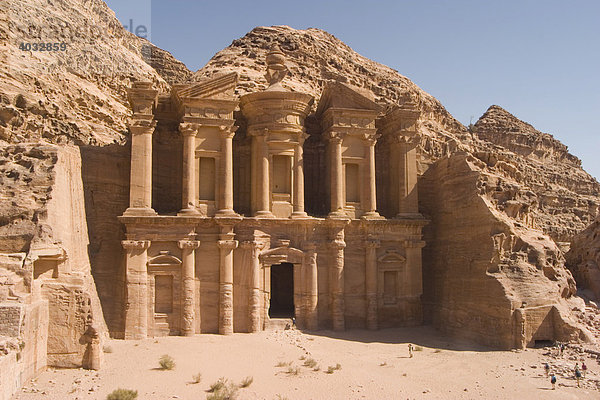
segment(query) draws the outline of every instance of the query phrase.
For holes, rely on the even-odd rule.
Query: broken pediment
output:
[[[185,100],[198,99],[232,100],[235,94],[235,90],[237,83],[237,73],[233,72],[232,73],[224,74],[215,76],[196,83],[185,85],[178,85],[173,89],[175,97],[181,102],[185,102]]]
[[[338,81],[326,83],[318,105],[316,114],[320,115],[330,108],[362,110],[373,111],[377,113],[382,112],[382,107],[374,101],[374,97],[373,93],[365,89],[349,85]]]

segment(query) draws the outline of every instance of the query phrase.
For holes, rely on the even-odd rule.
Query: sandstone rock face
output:
[[[129,113],[125,90],[136,79],[152,80],[159,87],[166,88],[168,83],[143,59],[156,63],[158,71],[164,71],[169,81],[187,71],[166,52],[158,49],[125,30],[110,9],[100,0],[65,0],[50,3],[44,0],[19,1],[9,0],[0,2],[0,14],[11,18],[0,18],[1,55],[0,70],[0,141],[18,143],[29,140],[42,140],[55,143],[96,144],[122,143],[126,140],[127,130],[126,123]],[[65,43],[65,51],[24,51],[18,48],[21,43],[37,44],[42,42]]]
[[[529,188],[535,195],[535,207],[530,207],[536,226],[542,229],[555,240],[568,242],[574,234],[586,227],[594,218],[598,211],[600,191],[600,184],[591,176],[582,169],[580,160],[569,153],[566,146],[548,134],[540,132],[528,124],[518,119],[499,106],[491,106],[477,122],[472,129],[476,136],[485,141],[496,145],[513,153],[516,157],[511,154],[500,155],[503,151],[494,150],[497,166],[514,179],[518,185]]]
[[[435,325],[454,335],[501,348],[522,347],[533,344],[537,340],[561,340],[584,339],[591,336],[568,314],[573,305],[582,305],[573,296],[576,291],[575,283],[569,271],[564,268],[564,258],[555,243],[540,230],[529,228],[522,222],[518,222],[498,209],[497,188],[512,185],[509,180],[491,169],[478,159],[465,153],[458,153],[434,163],[423,176],[420,184],[421,210],[431,217],[431,223],[426,229],[424,259],[424,302]]]
[[[571,243],[571,247],[568,253],[566,254],[567,264],[570,270],[573,274],[579,287],[589,290],[588,297],[594,297],[595,302],[600,300],[600,219],[597,219],[584,230],[575,236]]]

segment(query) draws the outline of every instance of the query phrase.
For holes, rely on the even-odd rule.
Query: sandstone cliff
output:
[[[581,160],[569,153],[567,147],[547,133],[542,133],[498,106],[491,106],[472,128],[473,133],[486,143],[497,145],[494,147],[486,146],[498,160],[497,165],[513,178],[518,185],[530,189],[535,195],[535,207],[530,207],[535,226],[542,229],[557,241],[570,241],[573,235],[581,230],[592,221],[598,212],[600,189],[600,183],[581,168]]]
[[[438,327],[496,346],[512,346],[508,337],[515,329],[515,310],[524,307],[532,318],[551,315],[547,323],[564,339],[584,336],[567,311],[573,300],[574,284],[554,243],[545,234],[564,242],[593,219],[598,208],[598,183],[583,171],[564,146],[504,112],[492,107],[470,132],[447,112],[441,103],[394,70],[360,56],[334,36],[317,29],[297,30],[287,27],[258,27],[214,56],[207,65],[193,75],[171,55],[125,31],[110,9],[100,0],[27,1],[7,0],[0,2],[0,14],[12,17],[0,19],[0,137],[3,173],[0,222],[0,249],[4,254],[0,284],[4,299],[16,302],[23,300],[35,277],[35,263],[41,255],[39,284],[52,291],[45,294],[57,319],[64,310],[58,300],[67,297],[77,306],[77,319],[63,352],[73,351],[75,334],[82,334],[82,319],[99,318],[86,248],[88,232],[92,269],[108,319],[116,322],[122,305],[114,303],[120,287],[112,283],[119,272],[121,227],[116,218],[127,206],[127,120],[130,115],[125,94],[134,79],[151,80],[156,88],[165,89],[173,83],[236,70],[240,75],[238,95],[264,88],[264,56],[272,43],[278,42],[287,56],[290,75],[284,82],[289,88],[319,97],[326,80],[338,80],[370,90],[380,104],[390,105],[411,98],[421,109],[420,171],[424,173],[422,210],[433,218],[425,250],[426,296]],[[66,42],[68,51],[47,53],[19,50],[19,43],[41,41]],[[80,182],[69,182],[68,176],[83,177],[86,222],[82,220]],[[75,215],[63,215],[58,204],[78,204]],[[461,298],[456,291],[464,287],[456,282],[469,283],[469,298]],[[75,361],[70,357],[55,357],[54,362],[72,366]],[[83,146],[81,165],[78,151],[63,145],[72,143]],[[504,331],[498,340],[486,339],[500,327]],[[455,200],[445,206],[436,190]],[[446,263],[441,257],[449,251],[454,252]],[[118,323],[112,324],[111,332],[118,335]],[[65,217],[77,222],[63,227]],[[452,203],[464,212],[448,210]],[[453,191],[446,181],[458,183]],[[465,321],[465,314],[476,321]]]
[[[597,219],[584,230],[575,236],[572,242],[569,252],[566,254],[567,264],[576,279],[578,286],[587,291],[587,297],[598,302],[600,299],[600,219]]]
[[[498,192],[513,190],[514,197],[518,197],[518,185],[499,171],[467,153],[455,153],[449,157],[441,159],[429,168],[420,181],[421,208],[431,219],[425,239],[428,244],[424,253],[424,299],[425,313],[435,325],[454,335],[501,348],[519,347],[533,344],[537,341],[582,339],[591,338],[590,334],[578,324],[575,316],[570,315],[570,310],[583,304],[581,300],[574,297],[576,291],[575,282],[568,270],[564,268],[564,257],[554,241],[540,230],[529,228],[525,221],[516,221],[498,208]],[[520,327],[517,315],[524,315],[524,326]]]

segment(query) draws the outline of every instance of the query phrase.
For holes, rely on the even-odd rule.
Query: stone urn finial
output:
[[[266,55],[267,70],[265,77],[269,84],[268,90],[284,90],[281,84],[281,82],[288,72],[288,68],[285,64],[285,55],[277,44],[274,44]]]

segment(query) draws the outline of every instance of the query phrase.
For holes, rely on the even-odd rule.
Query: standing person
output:
[[[560,343],[560,355],[562,356],[564,351],[565,345],[562,343]]]
[[[582,368],[583,378],[585,378],[586,377],[587,367],[585,363],[586,362],[582,362]]]
[[[575,371],[575,375],[577,382],[577,387],[580,387],[581,372],[577,366],[576,365]]]
[[[410,342],[408,345],[409,357],[412,358],[413,358],[413,346]]]
[[[546,362],[544,367],[546,375],[547,378],[549,376],[550,368],[549,364]]]
[[[555,387],[557,380],[556,376],[553,374],[552,373],[551,378],[552,390],[555,390]]]

